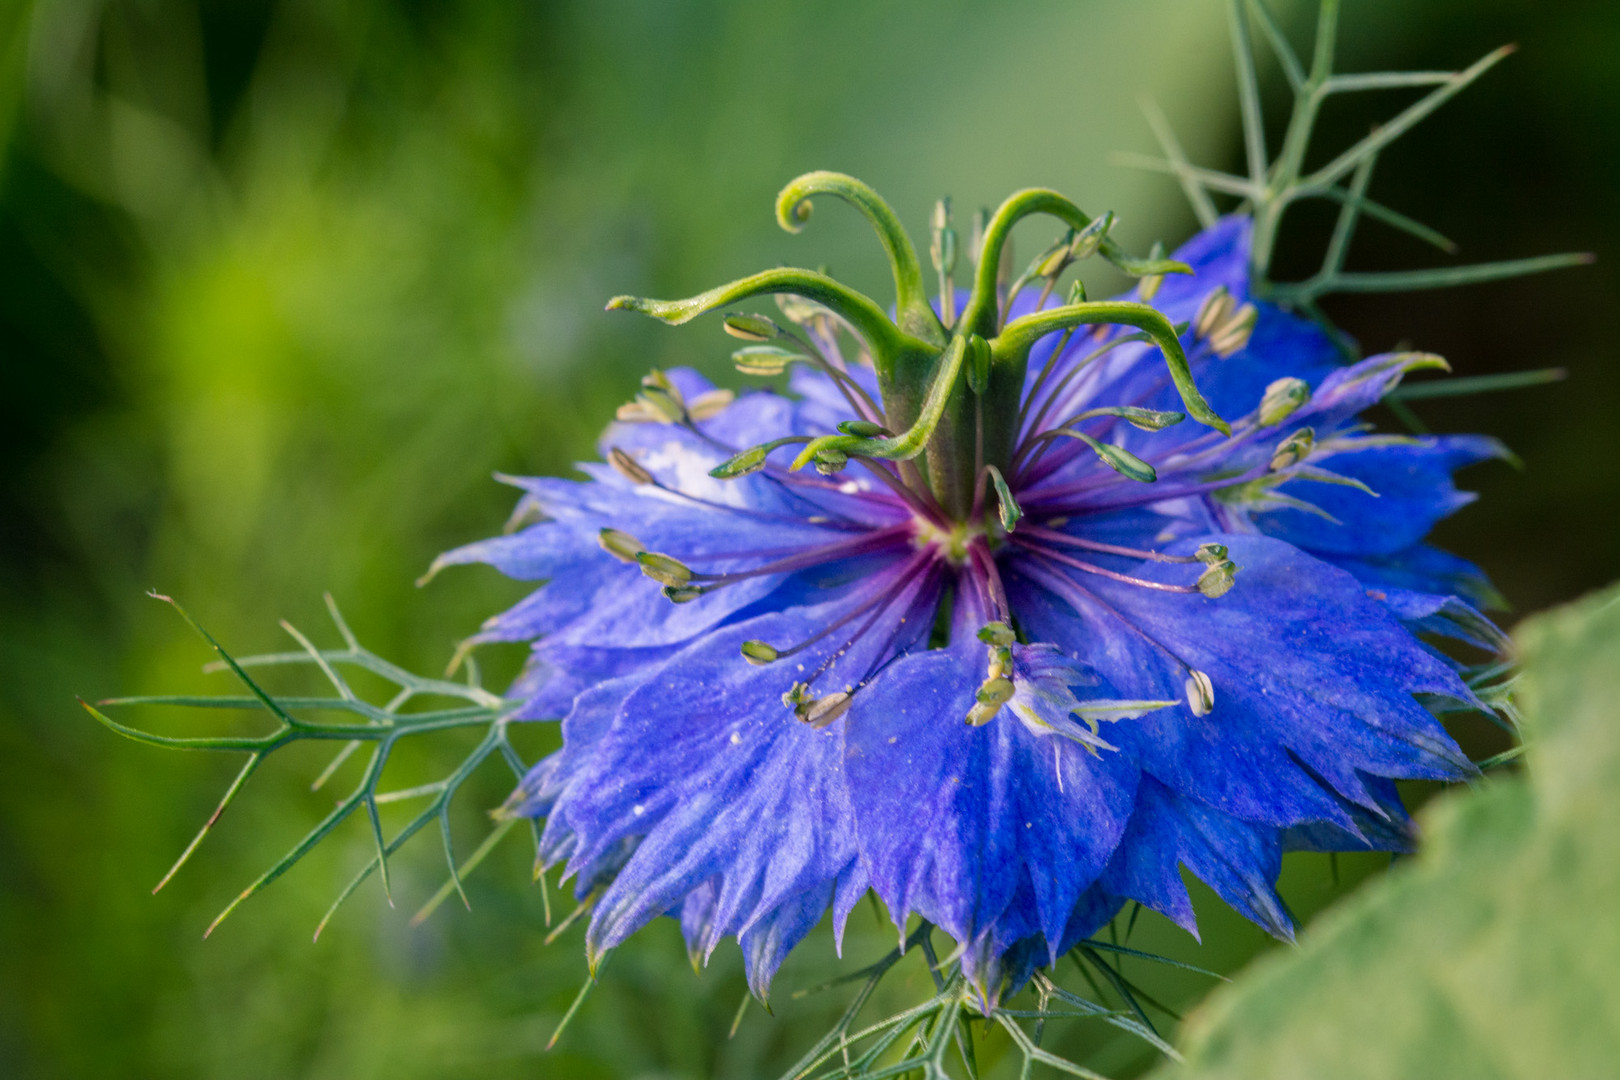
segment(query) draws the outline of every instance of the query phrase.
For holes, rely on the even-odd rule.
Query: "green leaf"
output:
[[[1186,1067],[1161,1074],[1187,1080],[1222,1077],[1308,1076],[1320,1080],[1348,1077],[1579,1077],[1613,1075],[1620,1054],[1620,921],[1614,913],[1620,878],[1620,730],[1614,719],[1620,690],[1620,585],[1584,601],[1528,621],[1516,635],[1523,658],[1527,773],[1496,778],[1440,796],[1423,815],[1425,842],[1421,853],[1310,926],[1297,951],[1273,955],[1212,996],[1185,1030]]]

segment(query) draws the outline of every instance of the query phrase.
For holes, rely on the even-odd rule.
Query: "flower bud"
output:
[[[1087,295],[1084,283],[1077,278],[1071,284],[1067,298],[1067,304],[1070,306],[1087,302]]]
[[[1308,384],[1296,377],[1284,377],[1267,385],[1258,409],[1258,422],[1261,427],[1269,427],[1279,424],[1309,400],[1311,393]]]
[[[1212,566],[1228,559],[1229,552],[1227,546],[1217,543],[1206,543],[1200,545],[1194,552],[1194,559],[1207,565]]]
[[[726,315],[723,320],[723,327],[726,333],[734,337],[751,342],[764,342],[783,335],[782,329],[769,318],[751,313],[734,312]]]
[[[1208,675],[1199,670],[1189,669],[1189,677],[1185,683],[1185,692],[1189,707],[1195,716],[1201,717],[1210,713],[1214,705],[1214,692],[1212,683]]]

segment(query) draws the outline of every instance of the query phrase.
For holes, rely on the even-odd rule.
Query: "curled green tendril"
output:
[[[738,301],[769,294],[790,294],[802,296],[824,305],[846,321],[865,342],[881,375],[889,371],[900,357],[921,353],[933,354],[935,348],[894,326],[875,301],[821,273],[797,268],[780,268],[764,271],[706,291],[686,299],[665,301],[624,295],[610,299],[605,310],[632,310],[651,316],[670,325],[682,325],[697,316]]]
[[[1026,216],[1042,213],[1056,217],[1075,230],[1085,230],[1095,220],[1060,193],[1047,189],[1027,189],[1012,195],[1001,204],[986,227],[973,287],[961,324],[964,329],[989,337],[994,334],[998,320],[996,279],[1004,247],[1013,227]],[[1180,261],[1166,259],[1138,259],[1127,254],[1111,239],[1103,238],[1097,252],[1129,276],[1142,277],[1172,273],[1192,274],[1191,268]]]
[[[1146,333],[1160,349],[1172,380],[1189,414],[1205,425],[1230,435],[1230,426],[1217,414],[1198,390],[1174,327],[1164,315],[1148,305],[1126,301],[1099,301],[1062,306],[1013,320],[991,344],[998,365],[1023,361],[1036,341],[1050,333],[1086,324],[1119,324],[1132,326]]]
[[[830,171],[814,171],[797,177],[782,189],[776,200],[776,218],[782,228],[792,233],[799,233],[810,216],[812,197],[824,194],[842,199],[860,211],[874,228],[884,249],[894,276],[898,322],[903,331],[939,346],[946,345],[947,332],[928,301],[920,264],[913,242],[890,206],[870,187],[852,176]]]

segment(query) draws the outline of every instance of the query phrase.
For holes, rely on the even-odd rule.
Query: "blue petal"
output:
[[[1366,558],[1388,557],[1419,544],[1438,521],[1473,501],[1475,495],[1457,490],[1450,475],[1460,467],[1505,454],[1498,441],[1475,436],[1443,436],[1393,441],[1379,438],[1345,440],[1346,450],[1311,457],[1310,464],[1366,484],[1376,495],[1348,486],[1316,482],[1292,481],[1281,486],[1285,493],[1314,504],[1337,522],[1292,508],[1257,513],[1253,519],[1260,531],[1316,553]]]
[[[1471,562],[1427,544],[1418,544],[1388,556],[1373,558],[1332,557],[1328,560],[1352,573],[1360,581],[1372,589],[1391,588],[1414,592],[1458,596],[1481,608],[1502,608],[1505,603],[1483,572]]]
[[[1363,776],[1363,783],[1379,805],[1376,812],[1347,802],[1346,807],[1354,819],[1355,829],[1351,831],[1323,822],[1311,822],[1289,827],[1281,833],[1282,851],[1385,851],[1405,853],[1415,850],[1415,828],[1403,805],[1394,781],[1383,777]]]
[[[1149,696],[1179,697],[1186,672],[1172,656],[1209,675],[1216,693],[1213,712],[1198,718],[1186,705],[1149,714],[1132,723],[1143,768],[1166,785],[1241,819],[1285,825],[1309,819],[1351,823],[1335,799],[1293,760],[1295,755],[1351,802],[1371,803],[1356,774],[1455,779],[1473,774],[1472,765],[1413,695],[1424,692],[1469,701],[1471,694],[1445,662],[1424,647],[1350,576],[1277,540],[1220,534],[1206,539],[1226,544],[1240,568],[1235,589],[1220,599],[1164,593],[1090,576],[1066,596],[1078,621],[1040,594],[1050,575],[1020,582],[1014,601],[1033,633],[1069,648],[1106,678]],[[1145,563],[1133,573],[1152,580],[1173,579],[1177,568]]]
[[[716,892],[702,944],[706,953],[724,935],[744,935],[761,922],[762,971],[773,970],[769,942],[783,943],[810,915],[801,910],[804,894],[824,894],[823,907],[856,855],[836,731],[815,731],[796,721],[780,697],[796,674],[788,661],[758,669],[741,661],[739,643],[755,637],[786,642],[806,637],[861,596],[835,593],[820,606],[764,616],[717,631],[675,656],[628,694],[553,811],[553,820],[563,820],[578,840],[570,855],[570,871],[585,873],[629,842],[635,850],[598,903],[586,941],[595,953],[612,947],[654,916],[673,909],[707,881]],[[828,678],[842,680],[840,665],[867,663],[882,640],[840,652]],[[833,639],[802,655],[808,665],[840,648]]]
[[[1136,768],[1119,754],[1096,756],[1067,740],[1037,737],[1005,711],[982,728],[963,723],[985,670],[984,648],[972,643],[902,658],[856,698],[845,731],[845,769],[862,847],[874,886],[899,926],[915,910],[962,942],[973,941],[1006,910],[1022,873],[1029,874],[1040,928],[1054,946],[1060,940],[1077,899],[1105,865],[1127,817],[1137,777]]]
[[[1182,865],[1217,893],[1225,902],[1275,936],[1292,941],[1293,924],[1273,886],[1280,870],[1281,849],[1276,828],[1245,822],[1176,793],[1147,776],[1138,789],[1136,807],[1116,855],[1103,879],[1105,888],[1161,912],[1194,935],[1198,933],[1193,908],[1179,873]]]

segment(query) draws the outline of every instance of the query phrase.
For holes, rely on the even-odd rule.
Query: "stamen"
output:
[[[1091,408],[1076,414],[1054,428],[1030,436],[1025,439],[1012,459],[1012,467],[1019,472],[1031,465],[1060,437],[1073,437],[1073,425],[1092,419],[1123,419],[1139,430],[1154,432],[1179,424],[1187,418],[1182,412],[1156,410],[1126,405]]]
[[[989,607],[998,619],[1004,620],[1010,617],[1010,608],[999,569],[982,536],[969,545],[969,567],[974,579],[990,602]]]
[[[1266,476],[1266,466],[1262,465],[1242,474],[1170,487],[1162,483],[1146,489],[1093,480],[1052,487],[1035,492],[1026,489],[1026,508],[1033,506],[1043,508],[1039,512],[1099,513],[1108,510],[1125,509],[1193,495],[1207,494]],[[1076,502],[1064,501],[1089,492],[1106,489],[1126,493],[1124,498],[1094,502]]]
[[[627,563],[636,563],[640,555],[646,552],[645,546],[634,536],[616,529],[605,528],[600,530],[598,542],[601,547],[615,557]]]
[[[689,402],[687,407],[688,415],[692,421],[702,421],[711,419],[727,409],[735,400],[735,392],[729,389],[717,388],[703,393]]]
[[[926,627],[925,620],[915,620],[920,605],[932,601],[932,585],[938,570],[937,561],[929,560],[923,580],[885,593],[878,608],[861,628],[802,682],[795,682],[782,697],[784,705],[793,710],[797,718],[818,729],[829,725],[847,710],[854,696],[890,663],[905,653],[899,645],[908,621],[912,623],[910,644],[923,635],[916,627]],[[908,590],[911,595],[904,614],[895,621],[887,637],[873,655],[874,659],[860,679],[840,690],[818,698],[810,695],[810,687],[871,628],[893,600]]]
[[[1239,568],[1236,564],[1229,560],[1223,560],[1210,564],[1197,580],[1196,589],[1208,598],[1217,599],[1229,592],[1235,582],[1235,575]]]
[[[684,587],[692,581],[694,575],[690,569],[682,563],[666,555],[643,550],[634,557],[645,575],[664,585],[672,587]]]
[[[860,608],[848,614],[800,644],[786,651],[781,655],[790,656],[826,637],[862,614],[868,614],[867,618],[842,645],[827,656],[805,681],[806,686],[814,683],[841,657],[866,634],[889,607],[902,595],[909,591],[920,573],[928,568],[934,561],[933,556],[923,555],[912,560],[903,571],[895,586],[885,590]]]
[[[1184,687],[1188,704],[1195,717],[1202,717],[1212,712],[1214,704],[1214,690],[1210,677],[1204,672],[1189,668],[1189,674]]]
[[[1061,399],[1069,384],[1093,363],[1111,351],[1125,344],[1145,343],[1151,340],[1146,333],[1140,331],[1120,335],[1078,360],[1054,387],[1027,428],[1038,432],[1048,413]],[[1049,358],[1046,370],[1052,368],[1068,343],[1067,335],[1058,344]],[[1025,402],[1025,409],[1034,401],[1040,387],[1039,379]],[[1112,331],[1117,329],[1110,324],[1099,324],[1097,329]],[[1066,333],[1071,334],[1078,328],[1070,328]]]
[[[718,574],[696,573],[682,563],[667,556],[647,553],[637,556],[648,576],[655,576],[647,569],[652,560],[666,560],[655,564],[660,571],[675,574],[684,571],[687,576],[681,580],[664,583],[685,585],[689,582],[699,582],[708,585],[723,585],[766,575],[792,572],[837,559],[856,556],[888,547],[909,534],[911,526],[907,523],[874,531],[846,540],[801,550],[789,556],[752,569]],[[705,554],[702,558],[743,557],[747,555],[722,556]]]
[[[993,719],[1003,705],[1014,696],[1015,688],[1011,680],[1003,676],[991,679],[982,684],[975,696],[976,703],[968,713],[966,723],[971,726],[981,726]]]
[[[1309,400],[1311,392],[1307,383],[1300,379],[1292,377],[1286,377],[1274,381],[1266,387],[1257,412],[1257,421],[1260,427],[1270,427],[1281,423]]]
[[[1310,455],[1315,443],[1315,433],[1312,427],[1303,427],[1291,434],[1278,445],[1272,455],[1268,466],[1271,471],[1276,472],[1297,464]]]
[[[794,709],[799,719],[806,723],[814,730],[822,730],[844,714],[852,704],[853,694],[842,691],[838,691],[825,696],[800,705]]]
[[[1147,580],[1119,573],[1072,557],[1019,536],[1013,540],[1030,551],[1052,560],[1077,569],[1123,583],[1158,591],[1183,594],[1193,594],[1202,591],[1197,585],[1181,586]]]
[[[741,646],[742,655],[751,663],[761,666],[799,654],[855,619],[872,611],[875,606],[885,608],[909,586],[919,572],[935,557],[929,552],[914,557],[899,570],[892,585],[878,592],[808,638],[786,649],[778,649],[758,639],[746,641]]]
[[[1196,685],[1201,693],[1200,701],[1207,701],[1211,709],[1213,705],[1213,689],[1209,676],[1195,669],[1181,656],[1126,617],[1101,598],[1059,570],[1038,564],[1050,556],[1035,551],[1034,556],[1038,562],[1028,567],[1033,576],[1039,577],[1057,594],[1064,597],[1078,612],[1082,603],[1090,603],[1113,618],[1125,628],[1168,657],[1187,674],[1189,691]],[[1198,704],[1189,696],[1189,704],[1198,716]]]
[[[1041,439],[1047,441],[1061,437],[1071,438],[1080,441],[1090,448],[1100,461],[1128,479],[1142,483],[1154,483],[1157,479],[1157,471],[1153,466],[1122,447],[1103,442],[1090,435],[1068,427],[1064,427],[1043,433]]]
[[[647,485],[655,483],[653,475],[630,455],[618,447],[611,447],[608,453],[608,463],[618,474],[636,485]]]
[[[1024,535],[1051,542],[1103,553],[1163,563],[1188,564],[1205,560],[1195,556],[1174,556],[1152,551],[1105,543],[1086,539],[1041,526],[1030,525],[1025,527]]]
[[[765,342],[787,334],[782,328],[767,317],[750,313],[735,312],[724,315],[722,325],[726,333],[734,337],[751,342]]]

